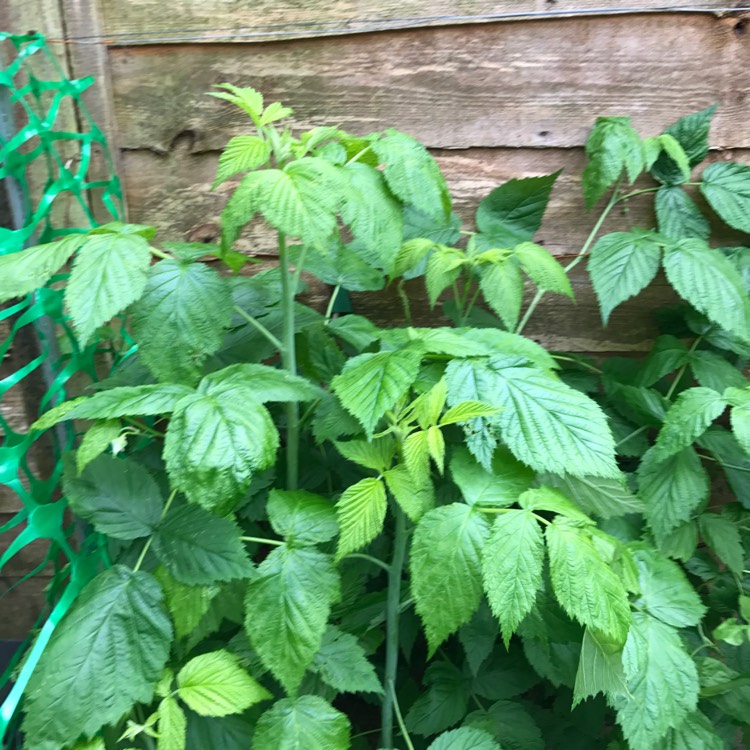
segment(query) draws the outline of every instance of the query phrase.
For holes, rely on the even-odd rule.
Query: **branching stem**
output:
[[[234,306],[234,311],[255,328],[277,349],[283,354],[284,346],[280,340],[275,336],[263,325],[258,321],[243,310],[238,306]]]
[[[133,569],[133,573],[139,571],[153,542],[153,534],[147,540]],[[170,494],[168,499],[163,508],[160,518],[164,519],[168,512],[172,504],[177,493],[175,488]]]

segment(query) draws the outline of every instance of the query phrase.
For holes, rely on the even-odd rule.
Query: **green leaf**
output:
[[[689,167],[692,168],[705,159],[708,153],[709,147],[708,137],[712,118],[716,110],[716,104],[704,110],[683,117],[665,129],[664,133],[673,136],[681,146],[688,158]],[[673,184],[682,180],[681,170],[670,157],[668,153],[662,153],[651,170],[652,175],[661,183]]]
[[[285,538],[288,544],[303,546],[313,545],[326,542],[334,538],[338,532],[338,526],[335,509],[331,501],[318,495],[301,490],[289,491],[273,489],[268,496],[267,513],[272,527],[276,533]]]
[[[552,371],[559,369],[559,364],[551,354],[538,343],[524,336],[493,328],[473,328],[462,331],[461,335],[466,341],[487,347],[488,351],[481,353],[490,354],[500,352],[507,355],[514,355],[527,360],[543,370]]]
[[[573,707],[588,697],[593,697],[600,693],[607,697],[626,695],[627,689],[622,662],[622,646],[610,643],[600,634],[587,627],[584,632],[579,663],[574,688]]]
[[[513,254],[521,264],[525,272],[538,287],[546,291],[563,295],[573,299],[574,293],[569,279],[565,271],[556,258],[546,248],[531,242],[524,242],[514,247]]]
[[[229,83],[223,83],[221,84],[215,84],[217,88],[225,89],[225,91],[217,92],[209,92],[208,95],[217,98],[224,99],[231,102],[243,110],[250,116],[254,123],[259,124],[260,118],[263,111],[263,107],[264,99],[261,93],[250,87],[241,88]]]
[[[746,508],[750,508],[750,459],[730,432],[721,428],[713,427],[699,439],[698,444],[719,460],[723,472],[737,498]],[[705,481],[707,487],[708,483],[707,474]],[[704,497],[708,497],[708,489]]]
[[[226,750],[247,750],[251,745],[253,730],[253,723],[244,717],[234,716],[215,718],[203,717],[191,712],[188,715],[187,742],[186,750],[206,750],[210,748],[222,748]]]
[[[442,426],[464,422],[478,418],[489,418],[495,416],[500,410],[496,407],[490,406],[479,401],[468,400],[459,403],[447,410],[444,415],[440,418],[439,424]]]
[[[380,138],[371,142],[370,146],[384,167],[383,172],[389,188],[403,203],[411,205],[437,221],[450,214],[450,199],[443,175],[434,159],[424,146],[409,135],[389,128]]]
[[[471,504],[506,506],[516,503],[520,495],[530,488],[535,478],[535,473],[504,450],[495,451],[492,461],[492,469],[490,473],[474,459],[468,450],[458,446],[454,451],[450,463],[450,470],[453,480],[459,488],[466,503]]]
[[[532,717],[521,704],[513,701],[501,700],[495,703],[485,711],[477,711],[468,715],[465,722],[475,729],[484,730],[495,738],[504,750],[545,750],[545,741],[539,728]]]
[[[694,202],[682,188],[675,185],[662,187],[656,192],[655,205],[659,231],[671,239],[678,240],[688,238],[698,238],[705,241],[709,239],[711,232],[710,224],[708,220],[700,211]]]
[[[336,442],[336,447],[340,454],[350,461],[379,473],[386,471],[391,465],[396,453],[396,443],[389,435],[369,441],[361,440],[354,440],[343,442]]]
[[[173,697],[167,696],[161,702],[157,710],[158,716],[158,731],[157,750],[184,750],[186,743],[186,730],[187,722],[186,717],[182,709]]]
[[[480,279],[480,287],[485,300],[490,307],[501,319],[508,330],[512,331],[517,325],[523,298],[523,279],[520,269],[510,258],[504,262],[489,265],[482,269]]]
[[[483,581],[488,600],[493,612],[500,622],[506,649],[511,637],[520,623],[531,610],[542,580],[542,568],[544,556],[544,543],[539,524],[531,511],[519,510],[500,515],[496,519],[484,548],[482,559]]]
[[[698,696],[698,677],[695,664],[686,651],[676,630],[645,613],[636,612],[633,616],[633,621],[623,655],[623,661],[630,697],[617,702],[617,720],[632,748],[650,748],[672,728],[679,727],[686,717],[696,708]]]
[[[364,650],[355,637],[334,627],[329,627],[323,638],[321,648],[315,656],[311,668],[319,673],[323,681],[339,692],[366,692],[383,693],[383,689],[372,665],[367,658]]]
[[[163,505],[163,501],[158,485],[144,467],[128,459],[120,459],[102,455],[90,463],[79,477],[75,475],[70,465],[66,468],[64,479],[64,491],[71,508],[77,515],[91,523],[99,532],[117,539],[130,540],[148,536],[154,532],[159,523]]]
[[[642,142],[638,134],[631,124],[629,117],[598,117],[594,127],[587,140],[585,148],[588,162],[582,177],[582,188],[587,209],[591,208],[596,202],[620,177],[624,169],[631,184],[645,166]]]
[[[434,307],[441,293],[455,282],[460,275],[462,266],[466,264],[467,259],[463,251],[452,248],[445,248],[437,245],[427,261],[425,276],[425,282],[430,306]]]
[[[383,474],[388,490],[412,522],[416,523],[426,511],[434,506],[434,489],[429,477],[424,481],[418,481],[404,464],[399,464]]]
[[[217,582],[247,577],[251,572],[252,568],[240,538],[241,530],[232,520],[215,515],[196,505],[186,505],[172,509],[161,523],[154,537],[154,550],[161,561],[178,582],[191,586],[211,584]]]
[[[429,746],[428,750],[502,750],[500,747],[488,733],[479,729],[468,727],[463,727],[445,733],[439,737]]]
[[[353,346],[357,351],[361,351],[378,339],[381,330],[365,317],[354,314],[348,314],[331,320],[328,325],[328,329],[337,336]]]
[[[479,203],[476,214],[476,224],[479,231],[491,237],[496,247],[512,247],[525,240],[531,240],[539,228],[555,182],[561,171],[559,171],[552,174],[543,176],[511,180],[496,188]]]
[[[675,729],[669,729],[661,745],[666,750],[722,750],[726,747],[721,737],[715,733],[713,725],[701,711],[695,711],[687,716],[683,722]]]
[[[260,364],[250,364],[244,363],[231,365],[205,376],[198,387],[199,393],[218,394],[224,395],[230,389],[244,390],[243,396],[250,398],[260,403],[270,402],[302,401],[311,400],[321,397],[322,391],[304,377],[295,375],[284,370]]]
[[[649,526],[653,532],[657,542],[661,545],[669,534],[684,522],[690,519],[696,508],[709,497],[709,479],[695,451],[690,447],[661,462],[655,461],[651,452],[647,452],[638,470],[639,494],[645,503],[645,515]]]
[[[54,242],[28,248],[21,251],[0,256],[0,302],[23,296],[44,286],[51,277],[88,238],[84,235],[75,234],[66,236]]]
[[[698,625],[706,611],[699,597],[677,564],[655,552],[644,548],[634,551],[633,558],[637,567],[640,590],[639,608],[667,624],[679,628]]]
[[[621,643],[625,641],[631,619],[628,597],[621,581],[609,565],[604,562],[593,543],[590,534],[585,530],[574,525],[559,515],[546,529],[552,585],[557,599],[568,614],[582,623]]]
[[[253,750],[348,750],[350,746],[350,724],[347,716],[335,709],[320,696],[305,695],[294,698],[286,698],[277,702],[261,716],[257,723],[253,741]]]
[[[687,347],[676,337],[669,335],[661,335],[656,339],[652,348],[638,372],[636,379],[637,385],[645,387],[652,386],[664,377],[690,362],[690,353]]]
[[[699,518],[700,530],[708,545],[720,560],[725,563],[730,570],[737,575],[742,575],[745,557],[740,531],[737,525],[727,517],[713,513],[704,513]]]
[[[493,420],[499,427],[502,438],[516,457],[534,469],[553,473],[613,477],[620,475],[614,461],[614,443],[604,414],[596,403],[583,394],[571,388],[553,376],[522,364],[515,359],[497,356],[486,360],[454,361],[447,366],[446,375],[449,389],[448,400],[450,404],[479,396],[485,402],[503,409]]]
[[[591,251],[588,268],[594,290],[597,296],[603,321],[606,324],[613,309],[626,300],[636,295],[646,287],[655,277],[659,267],[662,241],[655,233],[636,230],[629,232],[616,232],[605,235],[597,241]]]
[[[86,432],[76,452],[76,467],[79,474],[95,459],[109,448],[120,434],[122,426],[119,420],[100,420],[95,422]]]
[[[387,508],[386,492],[383,480],[368,477],[347,488],[341,495],[336,505],[339,526],[341,530],[336,555],[339,560],[349,553],[368,545],[382,530]]]
[[[524,510],[550,512],[560,515],[584,525],[592,525],[592,521],[579,507],[560,492],[555,489],[543,485],[528,490],[519,497],[518,502]]]
[[[664,267],[668,280],[682,298],[717,324],[745,339],[750,338],[750,302],[738,272],[731,262],[718,251],[708,247],[702,240],[689,239],[665,248]]]
[[[489,535],[489,525],[482,515],[466,505],[455,503],[434,509],[425,514],[416,527],[411,548],[412,593],[415,600],[415,607],[424,624],[431,654],[452,633],[469,620],[478,606],[482,595],[481,572],[481,551]]]
[[[92,737],[102,726],[119,722],[135,703],[150,703],[168,657],[172,634],[172,627],[163,605],[163,595],[158,583],[149,573],[132,571],[120,565],[116,565],[97,576],[84,588],[73,607],[54,632],[30,680],[25,696],[26,716],[23,729],[29,747],[58,747],[72,744],[81,736]]]
[[[675,137],[668,133],[663,133],[659,138],[659,142],[664,152],[674,163],[678,170],[683,181],[689,180],[691,169],[688,156],[680,143]]]
[[[143,296],[132,307],[133,335],[138,344],[141,359],[159,379],[193,381],[199,375],[201,362],[219,349],[232,317],[232,304],[229,286],[216,271],[202,263],[182,263],[176,260],[162,260],[151,267]]]
[[[701,387],[693,387],[682,392],[666,414],[665,420],[654,445],[650,450],[651,458],[654,462],[661,462],[692,445],[724,411],[727,405],[721,395],[712,389]]]
[[[257,136],[235,136],[227,143],[219,159],[217,175],[212,187],[213,189],[234,175],[243,171],[255,169],[266,164],[270,156],[270,144]]]
[[[393,408],[398,400],[404,395],[417,377],[421,358],[419,351],[409,349],[398,351],[387,351],[374,354],[363,354],[349,360],[341,373],[332,380],[332,387],[344,407],[348,411],[362,424],[368,437],[372,437],[375,427],[388,410]]]
[[[465,674],[447,661],[432,663],[427,669],[424,679],[428,687],[413,703],[405,718],[405,722],[410,731],[421,736],[429,736],[443,731],[459,722],[466,713],[469,697],[469,686]]]
[[[563,494],[575,501],[588,514],[594,514],[606,519],[634,513],[642,513],[644,509],[643,502],[630,492],[622,478],[581,477],[545,475],[543,481],[561,490]]]
[[[496,642],[499,634],[499,625],[486,602],[481,602],[479,607],[472,617],[470,621],[462,626],[459,631],[458,636],[465,653],[466,659],[473,676],[477,677],[483,665],[495,651]],[[482,674],[487,674],[489,667]]]
[[[181,639],[191,634],[197,627],[203,617],[208,611],[212,601],[219,592],[219,586],[187,586],[178,582],[166,568],[160,566],[153,573],[159,581],[164,592],[166,604],[173,621],[176,638]]]
[[[273,102],[266,107],[260,119],[260,125],[267,125],[271,123],[287,117],[294,113],[291,108],[283,106],[280,102]]]
[[[79,339],[84,346],[89,341],[98,327],[106,323],[114,316],[140,297],[146,286],[151,257],[148,243],[141,235],[109,233],[91,236],[76,255],[65,294],[65,303],[70,312],[73,324]]]
[[[340,286],[344,289],[357,292],[381,290],[386,283],[383,273],[369,264],[350,246],[343,245],[339,239],[332,239],[325,249],[296,246],[289,248],[291,261],[297,265],[304,251],[304,269],[323,282],[332,286]]]
[[[338,600],[340,593],[339,575],[330,556],[309,548],[291,548],[286,546],[275,548],[260,565],[256,576],[250,580],[247,590],[245,627],[251,642],[266,667],[271,670],[287,692],[294,692],[321,645],[332,603]]]
[[[706,168],[702,174],[700,188],[701,192],[716,213],[732,228],[745,232],[750,232],[750,166],[732,162],[721,162],[713,164]]]
[[[240,713],[257,703],[271,698],[271,694],[246,673],[238,662],[236,657],[227,651],[221,650],[202,654],[190,660],[177,674],[178,696],[191,709],[202,716],[223,716]]]

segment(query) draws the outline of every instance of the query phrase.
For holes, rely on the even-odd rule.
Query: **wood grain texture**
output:
[[[7,577],[3,576],[0,580],[0,595],[4,594],[0,610],[0,639],[14,639],[23,640],[34,626],[40,614],[44,610],[45,604],[44,593],[50,582],[49,576],[37,576],[22,582],[17,576]]]
[[[434,28],[323,39],[244,45],[182,45],[111,49],[113,93],[121,147],[167,153],[181,134],[191,135],[193,152],[222,149],[230,137],[247,130],[247,116],[227,103],[206,95],[213,85],[225,81],[257,87],[271,100],[279,99],[296,110],[292,123],[299,128],[336,123],[356,134],[392,127],[407,131],[432,148],[505,147],[573,147],[583,145],[596,115],[630,115],[645,135],[655,134],[681,115],[719,103],[712,142],[720,147],[750,148],[750,34],[738,34],[729,22],[709,16],[674,14],[522,22],[469,27]]]
[[[224,41],[239,42],[353,33],[386,29],[471,24],[532,18],[562,18],[574,15],[597,15],[642,12],[663,12],[671,6],[702,11],[725,8],[732,5],[724,0],[686,0],[670,3],[656,3],[652,0],[557,0],[553,3],[545,0],[417,0],[366,2],[362,0],[255,0],[181,0],[172,4],[166,15],[161,0],[101,0],[101,11],[105,33],[111,43],[122,45],[159,43]]]

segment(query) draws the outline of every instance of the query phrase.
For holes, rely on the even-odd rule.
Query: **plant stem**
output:
[[[685,364],[681,366],[664,397],[670,401],[679,383],[682,379],[688,367],[688,361]],[[703,334],[696,338],[688,352],[688,356],[692,355],[696,350],[703,338]]]
[[[141,567],[151,546],[153,539],[153,534],[147,540],[133,569],[133,572],[137,572]],[[164,519],[170,508],[177,493],[175,488],[170,494],[168,499],[161,513],[160,519]]]
[[[347,558],[351,558],[362,559],[368,561],[373,564],[381,568],[385,571],[390,574],[391,567],[386,563],[372,556],[366,554],[360,553],[351,553],[344,556]]]
[[[234,306],[234,311],[238,313],[245,320],[254,327],[283,354],[284,346],[280,340],[275,336],[264,326],[258,321],[243,310],[239,306]]]
[[[637,436],[650,428],[647,426],[641,426],[617,442],[615,446],[617,448],[629,441],[631,439]]]
[[[400,279],[398,285],[398,295],[401,300],[404,314],[405,321],[408,326],[412,326],[412,318],[409,300],[404,287],[404,279]]]
[[[341,289],[341,285],[337,284],[334,288],[330,297],[327,308],[325,314],[325,323],[327,326],[333,315],[333,309],[338,296]]]
[[[298,273],[301,269],[301,261],[293,276],[290,274],[286,238],[283,232],[278,232],[278,246],[281,270],[282,298],[281,302],[283,317],[283,346],[281,350],[283,367],[292,374],[296,374],[295,323],[295,312],[294,308],[297,285]],[[286,449],[286,479],[287,489],[292,490],[297,489],[299,470],[299,406],[297,402],[287,402],[285,406],[287,422]]]
[[[395,713],[399,728],[408,750],[415,750],[404,721],[400,708],[395,690],[395,685],[391,683],[390,687]]]
[[[243,541],[269,545],[282,546],[286,543],[282,541],[265,538],[250,536],[242,536],[239,538]]]
[[[149,249],[152,255],[161,259],[170,260],[174,259],[174,256],[157,248],[150,246],[149,245]]]
[[[386,614],[386,649],[384,683],[385,693],[383,698],[382,713],[381,746],[387,749],[393,748],[394,709],[398,711],[396,696],[396,678],[398,666],[400,601],[402,576],[408,537],[406,526],[406,518],[401,508],[395,508],[396,521],[392,562],[390,566]],[[409,744],[408,735],[404,736]]]

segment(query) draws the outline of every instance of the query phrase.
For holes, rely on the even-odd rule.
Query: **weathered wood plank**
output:
[[[640,12],[669,12],[670,7],[701,12],[720,12],[732,4],[722,0],[687,0],[671,3],[656,3],[652,0],[631,0],[607,3],[600,0],[433,0],[381,0],[377,3],[358,0],[334,0],[302,2],[295,0],[258,0],[252,3],[239,3],[234,0],[182,0],[171,5],[169,13],[165,14],[161,0],[101,0],[101,10],[105,34],[111,43],[122,45],[184,42],[240,42],[354,33],[387,29],[470,24],[527,19],[561,18],[578,15],[607,15]]]
[[[392,126],[409,132],[432,148],[505,147],[569,147],[582,145],[596,115],[630,115],[644,134],[655,134],[679,116],[719,103],[712,142],[723,147],[750,147],[750,35],[737,34],[729,24],[709,16],[671,15],[663,16],[629,16],[428,29],[348,36],[334,42],[324,39],[249,45],[182,45],[111,49],[113,95],[122,148],[168,152],[178,135],[191,133],[193,152],[222,148],[230,137],[247,130],[247,116],[232,106],[205,93],[222,80],[254,87],[296,109],[293,123],[300,128],[335,123],[357,134]]]
[[[19,579],[15,577],[3,577],[0,586],[0,595],[5,595],[0,606],[0,639],[24,639],[33,627],[45,606],[44,597],[45,589],[50,581],[49,576],[36,576],[33,578],[18,584]],[[4,593],[10,588],[16,586],[8,594]]]

